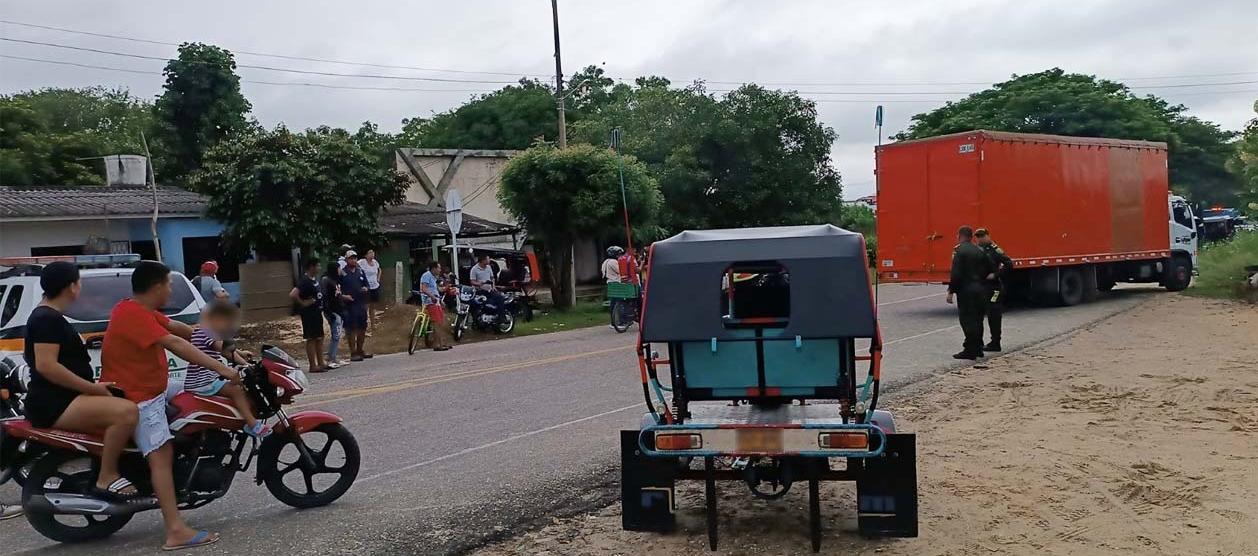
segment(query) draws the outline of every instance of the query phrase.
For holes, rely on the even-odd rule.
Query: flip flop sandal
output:
[[[162,548],[163,551],[173,551],[203,546],[215,543],[220,539],[220,535],[216,533],[211,533],[207,531],[200,530],[188,541],[182,544],[173,546],[165,545]]]
[[[141,496],[138,491],[130,494],[122,492],[126,488],[135,486],[129,480],[123,477],[119,477],[104,488],[93,485],[91,491],[93,495],[114,502],[127,502]]]

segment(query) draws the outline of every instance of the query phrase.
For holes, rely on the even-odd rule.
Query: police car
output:
[[[40,269],[54,261],[69,261],[80,266],[81,294],[65,313],[67,319],[81,335],[89,350],[96,377],[101,373],[100,350],[110,313],[115,304],[131,295],[131,265],[140,260],[139,254],[120,255],[97,255],[0,258],[0,368],[17,368],[23,383],[29,381],[29,367],[24,358],[25,325],[28,317],[42,300],[42,290],[39,283]],[[172,319],[195,325],[205,301],[182,273],[171,272],[172,294],[169,302],[160,310]],[[181,389],[188,363],[168,352],[171,389]]]

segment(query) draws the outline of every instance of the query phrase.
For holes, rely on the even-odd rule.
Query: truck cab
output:
[[[1198,239],[1195,224],[1195,216],[1189,203],[1182,196],[1170,195],[1169,200],[1170,232],[1170,245],[1173,252],[1187,253],[1192,262],[1192,268],[1197,268]]]

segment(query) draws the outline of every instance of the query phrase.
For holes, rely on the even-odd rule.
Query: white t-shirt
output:
[[[622,281],[622,278],[619,271],[619,262],[615,259],[608,258],[604,260],[601,269],[602,274],[607,283],[618,283]]]
[[[489,284],[495,281],[492,266],[488,266],[482,267],[478,264],[472,266],[469,272],[469,280],[474,281],[482,282],[481,288],[488,289],[488,284]]]
[[[380,265],[378,261],[373,261],[365,259],[359,262],[367,278],[368,288],[373,290],[380,288]]]

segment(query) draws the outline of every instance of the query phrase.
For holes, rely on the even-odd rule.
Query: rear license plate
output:
[[[736,435],[736,443],[737,451],[743,453],[779,453],[783,451],[783,434],[781,429],[738,429]]]

